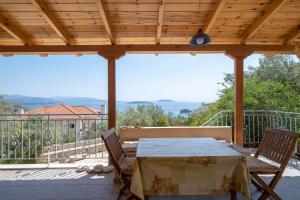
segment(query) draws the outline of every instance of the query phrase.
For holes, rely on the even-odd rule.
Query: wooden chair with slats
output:
[[[281,177],[285,169],[292,154],[297,140],[298,134],[283,130],[267,128],[265,131],[262,141],[254,157],[247,157],[247,162],[251,176],[251,182],[258,190],[262,191],[262,195],[259,198],[259,200],[265,200],[270,196],[277,200],[281,199],[274,189]],[[274,174],[274,176],[268,185],[259,175],[261,174]],[[264,157],[276,163],[277,164],[270,164],[259,159],[260,157]]]
[[[107,130],[101,137],[104,142],[112,162],[115,168],[121,179],[122,185],[118,194],[117,200],[118,199],[119,199],[122,194],[127,190],[130,192],[131,181],[133,166],[135,158],[129,158],[125,153],[115,132],[114,128]],[[138,199],[136,196],[130,193],[129,197],[126,199]]]

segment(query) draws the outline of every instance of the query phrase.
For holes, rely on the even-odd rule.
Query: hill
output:
[[[107,101],[94,98],[80,97],[51,97],[47,98],[41,97],[34,97],[19,95],[4,95],[2,99],[0,99],[0,101],[4,102],[11,103],[21,106],[28,109],[31,109],[43,106],[52,106],[60,104],[73,105],[84,105],[92,107],[97,109],[101,105],[106,105]]]
[[[106,105],[107,103],[107,101],[94,98],[84,97],[50,97],[53,99],[58,102],[69,105],[87,105],[102,104]]]
[[[0,101],[11,103],[12,103],[23,106],[35,104],[43,105],[45,104],[49,105],[50,104],[57,104],[58,102],[50,98],[37,97],[33,97],[18,95],[5,95]]]

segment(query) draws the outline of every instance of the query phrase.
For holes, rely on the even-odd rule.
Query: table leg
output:
[[[231,200],[237,200],[237,194],[236,190],[232,189],[230,190],[231,196]]]

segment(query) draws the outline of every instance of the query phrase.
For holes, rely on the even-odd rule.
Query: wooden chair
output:
[[[122,185],[118,194],[118,195],[117,199],[119,199],[122,194],[127,190],[130,192],[131,181],[133,166],[135,158],[131,158],[127,157],[127,156],[122,148],[114,128],[107,130],[102,136],[101,136],[104,142],[112,162],[115,168],[121,179]],[[136,196],[130,193],[130,196],[126,199],[138,199]]]
[[[275,193],[274,189],[276,185],[280,179],[285,169],[292,154],[297,140],[298,134],[287,131],[276,129],[267,128],[259,148],[254,157],[247,157],[247,162],[251,176],[251,182],[258,190],[262,191],[262,195],[259,198],[259,200],[265,200],[270,196],[277,200],[282,199]],[[268,185],[261,177],[260,179],[259,174],[274,174],[274,177]],[[275,165],[270,164],[259,159],[259,155],[277,163]]]

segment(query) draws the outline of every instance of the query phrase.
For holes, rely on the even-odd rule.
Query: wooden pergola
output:
[[[274,54],[278,53],[299,54],[300,30],[300,0],[152,0],[6,0],[0,0],[0,55],[7,56],[18,54],[36,54],[44,57],[50,54],[98,54],[108,59],[108,104],[109,128],[115,126],[116,116],[116,92],[115,81],[116,59],[126,54],[133,53],[137,54],[146,53],[188,53],[192,54],[207,53],[224,53],[234,59],[235,73],[234,140],[236,144],[243,145],[243,60],[253,53]],[[205,46],[189,46],[188,42],[192,36],[200,28],[212,37],[212,43]]]

